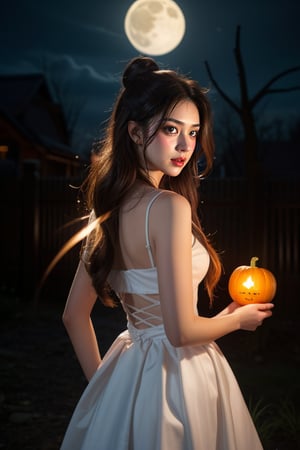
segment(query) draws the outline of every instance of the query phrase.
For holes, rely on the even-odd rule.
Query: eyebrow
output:
[[[185,125],[186,123],[184,122],[171,117],[167,117],[163,119],[163,122],[170,121],[174,122],[181,125]],[[196,123],[194,124],[189,125],[192,127],[200,127],[200,123]]]

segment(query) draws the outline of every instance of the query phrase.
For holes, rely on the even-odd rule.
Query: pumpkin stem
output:
[[[259,258],[255,256],[256,257],[252,257],[250,263],[250,267],[256,267],[256,261],[260,260],[259,259]]]

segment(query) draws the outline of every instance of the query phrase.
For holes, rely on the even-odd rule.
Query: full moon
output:
[[[170,52],[176,48],[182,40],[185,32],[185,19],[182,11],[176,3],[172,0],[137,0],[129,8],[125,17],[124,28],[129,41],[138,51],[150,55],[162,55]]]

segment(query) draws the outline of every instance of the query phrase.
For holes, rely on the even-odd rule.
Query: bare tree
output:
[[[225,101],[238,115],[241,121],[243,129],[245,146],[245,152],[246,174],[249,179],[256,178],[261,174],[258,156],[258,135],[254,113],[254,109],[257,105],[266,95],[278,93],[283,93],[300,90],[300,85],[283,88],[274,88],[273,85],[279,80],[292,73],[300,70],[300,66],[292,67],[279,73],[274,76],[258,90],[256,94],[251,98],[249,97],[246,73],[240,46],[240,35],[241,27],[237,25],[234,52],[236,65],[238,70],[239,83],[240,87],[240,104],[236,103],[227,95],[213,76],[209,63],[205,60],[205,65],[210,81],[220,95]]]
[[[248,248],[249,256],[255,254],[262,255],[264,252],[264,220],[263,185],[262,169],[259,162],[258,153],[259,142],[256,122],[254,113],[254,109],[261,100],[266,96],[270,94],[283,93],[300,90],[300,85],[283,88],[276,88],[272,86],[281,79],[292,73],[300,70],[300,66],[292,67],[279,73],[274,76],[261,87],[253,97],[249,97],[246,73],[241,51],[240,42],[240,35],[241,27],[237,26],[236,32],[234,54],[238,72],[240,91],[240,103],[238,104],[227,95],[213,76],[209,63],[205,60],[205,66],[210,80],[215,89],[225,101],[238,115],[241,121],[243,132],[245,155],[245,159],[247,186],[247,196],[243,200],[245,204],[245,212],[247,215],[247,220],[248,230],[246,230],[247,240],[245,244]]]

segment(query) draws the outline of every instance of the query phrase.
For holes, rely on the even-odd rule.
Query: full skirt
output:
[[[144,330],[138,330],[129,324],[128,329],[119,335],[106,354],[99,368],[87,386],[73,414],[60,450],[249,450],[262,450],[261,444],[239,387],[229,365],[216,343],[197,346],[176,348],[171,345],[166,336],[162,325]]]

